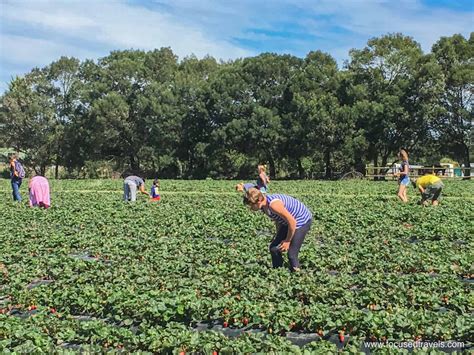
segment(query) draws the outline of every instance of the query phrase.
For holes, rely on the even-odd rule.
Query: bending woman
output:
[[[41,176],[33,176],[29,181],[29,206],[32,207],[38,206],[46,209],[51,206],[50,197],[50,193],[49,182],[45,177]]]
[[[282,253],[288,251],[288,257],[291,271],[298,271],[300,267],[298,255],[306,235],[310,229],[312,222],[312,215],[309,209],[300,201],[290,196],[281,194],[264,194],[256,188],[250,188],[244,198],[244,203],[250,206],[252,210],[256,211],[260,210],[264,213],[276,223],[277,231],[269,247],[271,255],[273,268],[283,267],[283,258]]]

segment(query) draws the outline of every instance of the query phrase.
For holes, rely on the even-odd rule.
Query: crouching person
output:
[[[423,205],[427,205],[431,202],[433,206],[437,206],[441,198],[441,193],[444,185],[440,178],[430,173],[417,179],[414,184],[415,186],[421,194],[421,202]]]
[[[29,187],[29,206],[32,207],[38,206],[46,209],[51,206],[50,197],[50,193],[49,182],[45,177],[41,176],[35,176],[29,180],[28,189]]]

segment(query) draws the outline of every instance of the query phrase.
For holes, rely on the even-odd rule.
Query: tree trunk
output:
[[[59,163],[58,159],[56,159],[55,166],[55,178],[57,181],[58,177]]]
[[[139,163],[135,156],[136,155],[130,154],[129,159],[130,157],[130,165],[131,169],[133,172],[133,174],[138,174],[139,172]]]
[[[462,178],[465,180],[469,180],[471,177],[470,161],[469,146],[465,144],[464,145],[464,164],[465,168],[463,174],[464,177]]]
[[[275,161],[274,160],[271,154],[269,154],[269,162],[270,178],[274,179],[276,175]]]
[[[326,179],[330,179],[332,176],[331,156],[331,153],[329,149],[325,151],[325,177]]]
[[[299,157],[297,160],[298,172],[298,174],[300,179],[304,179],[305,175],[304,177],[305,173],[302,165],[301,159]]]
[[[386,166],[388,158],[388,155],[384,155],[382,158],[382,167],[384,167]],[[385,168],[383,168],[381,172],[384,175],[386,175],[387,171],[387,169]],[[385,177],[382,177],[379,179],[384,180],[385,180]]]
[[[40,174],[41,176],[45,176],[46,168],[46,166],[45,165],[41,165],[40,168]]]
[[[373,160],[374,170],[373,168],[373,173],[374,175],[378,175],[379,174],[379,170],[374,167],[376,167],[378,166],[378,153],[374,153]],[[373,178],[375,181],[379,180],[379,177],[377,176]]]
[[[362,159],[362,155],[358,153],[357,153],[354,158],[354,166],[355,170],[365,175],[366,173],[365,169],[365,165]]]

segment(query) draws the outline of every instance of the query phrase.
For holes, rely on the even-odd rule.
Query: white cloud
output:
[[[62,55],[74,56],[83,59],[92,57],[96,57],[99,53],[87,49],[64,44],[49,40],[13,35],[2,35],[0,37],[0,42],[2,47],[2,61],[5,60],[4,56],[7,57],[9,62],[15,63],[16,66],[24,65],[37,66],[41,66],[49,64],[53,60],[58,59]],[[3,49],[6,49],[4,54]]]
[[[124,49],[128,48],[143,49],[153,49],[169,45],[178,55],[183,56],[193,53],[200,57],[209,54],[219,58],[227,59],[253,54],[249,51],[231,44],[224,39],[214,38],[204,35],[200,28],[181,24],[169,15],[134,6],[127,5],[121,2],[108,1],[96,2],[49,2],[11,3],[6,6],[3,17],[7,20],[21,22],[30,26],[37,26],[44,31],[60,31],[63,36],[69,37],[69,42],[74,38],[83,41],[102,43],[109,49]],[[108,54],[105,50],[103,55]]]
[[[270,42],[279,53],[290,47],[293,54],[303,55],[312,50],[321,49],[333,55],[340,63],[348,57],[348,48],[363,47],[369,38],[391,32],[401,32],[419,41],[426,52],[442,36],[449,36],[455,33],[469,34],[473,27],[473,12],[458,12],[453,10],[428,7],[418,0],[301,0],[297,1],[283,0],[263,1],[169,0],[149,1],[143,7],[116,0],[64,0],[48,1],[44,0],[14,1],[0,0],[0,81],[17,73],[12,68],[27,72],[34,66],[41,66],[49,63],[63,55],[94,59],[107,55],[112,49],[151,49],[168,46],[182,58],[192,53],[200,57],[209,54],[217,58],[229,59],[257,54],[263,50],[259,48],[250,49],[235,38],[262,43],[266,51]],[[293,25],[299,31],[316,37],[288,38],[251,30],[291,31]],[[333,31],[336,26],[344,31]]]

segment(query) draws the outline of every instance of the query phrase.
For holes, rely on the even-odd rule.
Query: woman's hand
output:
[[[288,226],[288,232],[285,241],[280,244],[288,244],[281,247],[286,249],[284,251],[288,250],[291,241],[293,237],[296,230],[296,224],[297,224],[296,220],[289,212],[285,207],[281,200],[273,200],[270,204],[270,208],[283,219],[287,222]]]
[[[289,241],[285,241],[281,242],[279,246],[279,250],[282,252],[288,251],[291,242]]]

